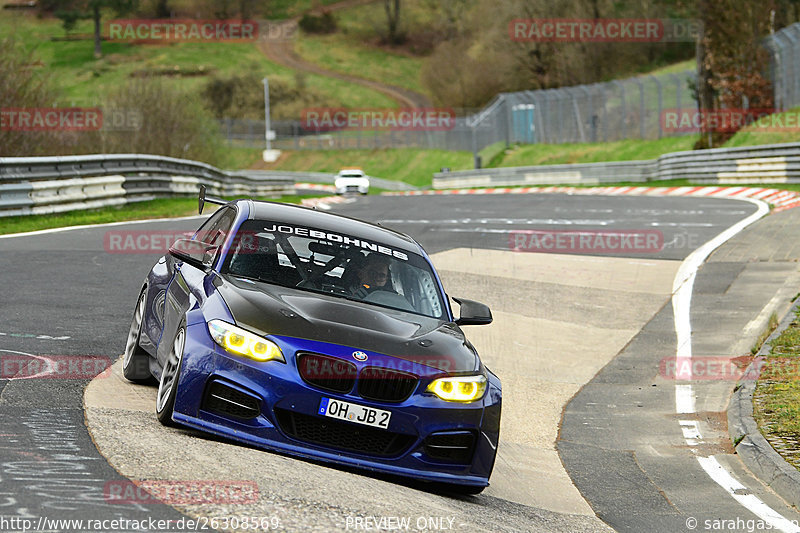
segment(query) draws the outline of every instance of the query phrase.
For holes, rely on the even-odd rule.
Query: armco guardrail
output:
[[[305,174],[299,173],[294,175],[261,173],[257,176],[223,171],[203,163],[167,157],[135,154],[23,158],[0,158],[0,216],[43,214],[115,205],[167,196],[196,194],[201,183],[206,186],[210,194],[221,196],[253,196],[268,197],[294,193],[295,178],[302,179]]]
[[[497,168],[439,173],[434,174],[433,187],[437,189],[447,188],[526,185],[558,185],[569,184],[589,185],[616,182],[644,182],[674,179],[689,179],[692,183],[713,184],[800,183],[800,143],[788,143],[771,145],[678,152],[666,154],[654,160],[609,162],[599,163]]]
[[[438,188],[532,185],[563,184],[597,184],[607,182],[630,181],[647,181],[655,161],[628,161],[624,162],[581,164],[574,164],[495,168],[441,173],[434,174],[433,187]]]

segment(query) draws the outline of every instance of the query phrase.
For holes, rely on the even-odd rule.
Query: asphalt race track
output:
[[[676,355],[676,318],[672,286],[683,260],[704,243],[758,211],[756,204],[728,199],[573,196],[563,195],[368,197],[334,206],[332,211],[380,223],[414,235],[432,256],[450,295],[474,298],[490,305],[496,318],[492,325],[466,329],[488,366],[504,380],[503,422],[499,456],[490,487],[477,497],[458,497],[429,491],[426,487],[348,469],[338,469],[200,436],[194,432],[160,427],[154,416],[155,388],[124,383],[112,372],[95,379],[83,397],[92,375],[13,375],[19,361],[47,357],[50,361],[91,356],[114,362],[122,352],[141,280],[160,254],[108,251],[108,231],[192,232],[200,218],[105,226],[0,239],[0,517],[28,517],[40,530],[81,530],[38,521],[48,519],[113,519],[174,521],[150,531],[184,531],[179,521],[186,517],[262,516],[276,519],[281,531],[374,530],[380,519],[409,518],[411,531],[701,531],[739,519],[743,528],[717,527],[716,530],[747,530],[747,523],[768,516],[786,532],[800,515],[752,476],[733,452],[724,421],[728,396],[735,383],[725,380],[696,381],[692,390],[694,411],[680,411],[675,380],[664,373],[662,360]],[[697,272],[691,302],[692,341],[695,357],[728,356],[747,352],[773,309],[780,315],[797,292],[799,245],[785,239],[795,219],[793,211],[768,216],[734,236],[711,255]],[[103,495],[109,485],[127,479],[253,480],[258,483],[258,501],[214,506],[110,503]],[[511,231],[660,231],[664,249],[571,253],[513,253]],[[709,474],[711,456],[724,473]],[[723,486],[727,479],[739,483],[730,491]],[[23,530],[0,522],[0,530]]]

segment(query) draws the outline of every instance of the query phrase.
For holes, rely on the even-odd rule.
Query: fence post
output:
[[[511,143],[512,115],[512,107],[507,96],[503,94],[503,104],[506,111],[505,115],[506,129],[505,127],[506,133],[505,137],[506,141],[506,148],[510,147]]]
[[[662,120],[663,106],[663,92],[661,83],[659,79],[651,74],[657,89],[658,107],[657,121],[658,125],[658,139],[661,139],[663,134]]]
[[[534,138],[534,142],[537,143],[543,142],[545,131],[544,133],[543,118],[543,108],[538,95],[533,91],[528,91],[529,96],[533,102],[534,106],[534,130],[535,134]]]
[[[782,110],[784,98],[782,94],[783,90],[783,86],[781,72],[781,65],[782,61],[780,44],[774,34],[765,40],[765,45],[771,53],[772,59],[770,63],[769,72],[770,79],[773,85],[773,91],[774,107],[778,110]]]
[[[644,119],[645,111],[644,85],[641,79],[637,77],[633,79],[637,85],[639,89],[640,102],[639,117],[639,137],[644,140],[645,137],[645,123]]]
[[[556,94],[558,110],[558,123],[559,129],[558,138],[561,143],[565,142],[564,137],[565,132],[564,131],[564,100],[561,89],[556,89]]]
[[[620,105],[621,110],[620,127],[621,127],[622,135],[618,137],[614,140],[624,139],[626,131],[626,116],[627,112],[626,107],[626,97],[624,84],[615,80],[610,83],[619,86],[620,90],[621,106]]]
[[[794,74],[796,61],[796,55],[792,41],[787,34],[781,33],[778,39],[782,47],[786,52],[786,58],[782,65],[781,72],[783,83],[783,89],[784,95],[782,111],[789,108],[793,105],[795,89],[795,78]],[[788,46],[782,41],[788,41]]]
[[[581,142],[587,142],[585,131],[583,126],[583,122],[580,115],[580,109],[577,103],[577,99],[573,97],[573,105],[575,112],[576,117],[576,121],[578,125],[579,133],[581,138]],[[588,104],[588,117],[592,117],[592,109],[591,96],[588,89],[586,85],[581,85],[577,88],[584,93],[584,97]]]

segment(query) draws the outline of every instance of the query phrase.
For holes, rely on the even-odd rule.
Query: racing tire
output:
[[[141,292],[135,308],[123,356],[123,375],[127,380],[137,383],[152,383],[154,380],[149,368],[150,360],[149,354],[140,346],[139,342],[141,337],[144,319],[146,303],[146,288]]]
[[[160,423],[166,426],[174,426],[178,425],[172,419],[183,357],[185,343],[186,331],[185,324],[182,324],[179,328],[173,341],[172,347],[168,355],[161,373],[156,401],[156,415]]]

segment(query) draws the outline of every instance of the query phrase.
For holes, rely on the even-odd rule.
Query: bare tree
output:
[[[16,38],[10,36],[0,38],[0,111],[5,114],[16,108],[34,108],[52,106],[57,94],[55,87],[47,77],[41,76],[33,66],[37,60],[30,52],[25,50]],[[59,144],[58,133],[51,131],[25,131],[16,127],[9,118],[3,116],[4,122],[9,121],[9,126],[0,128],[0,156],[22,156],[45,155],[49,152],[53,154],[53,147]]]
[[[403,41],[402,36],[399,32],[399,28],[401,4],[401,0],[384,0],[384,8],[387,18],[388,40],[389,43],[396,44]]]
[[[765,70],[768,60],[767,53],[759,43],[770,31],[770,2],[759,0],[703,0],[698,4],[703,24],[703,37],[698,47],[698,103],[701,113],[721,109],[740,109],[745,107],[757,109],[769,109],[774,105],[771,83]],[[713,131],[704,126],[703,136],[697,147],[713,147],[725,142],[734,133]]]
[[[138,0],[85,0],[73,2],[67,1],[61,3],[62,9],[56,12],[57,16],[62,19],[65,29],[69,30],[74,24],[77,19],[89,18],[93,20],[94,26],[94,57],[98,59],[102,57],[102,37],[101,33],[103,9],[110,9],[118,15],[124,14],[130,12],[138,7]]]

